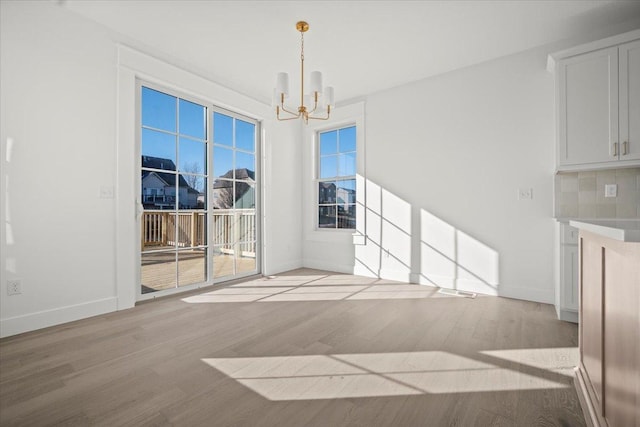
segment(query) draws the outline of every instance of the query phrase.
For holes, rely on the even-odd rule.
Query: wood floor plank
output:
[[[483,295],[474,299],[438,294],[435,288],[308,269],[301,269],[268,278],[214,287],[144,303],[130,309],[0,340],[0,425],[195,426],[199,425],[250,426],[442,426],[581,426],[585,423],[571,381],[570,365],[577,360],[577,326],[556,319],[552,306]],[[237,294],[251,298],[235,302],[223,299]]]

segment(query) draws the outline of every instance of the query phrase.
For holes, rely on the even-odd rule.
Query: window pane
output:
[[[141,173],[142,193],[141,194],[142,204],[145,210],[158,210],[175,209],[175,175],[171,173],[155,172],[143,170]],[[156,218],[157,225],[150,225],[154,230],[147,230],[154,235],[149,242],[163,242],[166,244],[167,233],[166,222],[163,218]],[[143,247],[147,243],[143,235]],[[158,233],[164,234],[160,241]],[[143,234],[145,225],[143,217]],[[165,223],[159,222],[160,221],[165,221]]]
[[[212,207],[215,209],[232,209],[234,202],[234,183],[232,180],[218,179],[214,183],[213,188],[213,192],[212,196],[213,198]]]
[[[214,278],[218,278],[235,274],[234,267],[234,256],[233,245],[221,245],[213,248],[213,274]]]
[[[329,181],[325,181],[323,182],[319,182],[319,188],[318,192],[319,196],[319,204],[324,204],[335,203],[336,199],[336,187],[335,182]]]
[[[199,175],[179,174],[179,184],[178,205],[180,209],[203,209],[205,200],[205,179],[203,176]]]
[[[176,287],[176,251],[168,251],[166,252],[143,253],[141,257],[141,272],[142,292],[143,294]]]
[[[174,223],[173,217],[171,212],[164,210],[162,212],[152,211],[148,211],[148,209],[160,209],[146,201],[144,202],[145,210],[141,218],[141,229],[142,251],[149,251],[161,249],[168,246],[168,240],[174,241],[174,234],[169,234],[174,230],[169,226]]]
[[[236,152],[236,179],[246,179],[255,180],[255,155],[241,152]]]
[[[255,150],[255,125],[241,120],[236,120],[236,148],[247,151],[254,152]]]
[[[142,100],[141,104],[142,110],[142,125],[159,129],[176,132],[176,98],[172,96],[144,87],[142,89]]]
[[[195,174],[206,174],[206,143],[186,138],[180,138],[179,149],[180,171]]]
[[[319,206],[319,228],[336,228],[336,206]]]
[[[168,134],[147,129],[142,129],[142,166],[155,169],[176,170],[175,164],[176,158],[176,140],[175,136]]]
[[[238,235],[237,241],[244,242],[248,242],[256,240],[256,218],[255,211],[251,210],[252,211],[242,211],[236,213],[236,223],[235,221],[237,235]]]
[[[213,140],[215,144],[219,144],[224,145],[233,146],[233,118],[223,114],[217,113],[212,114],[214,118],[213,129]]]
[[[356,221],[356,205],[338,205],[337,222],[337,228],[355,229]]]
[[[320,133],[320,154],[322,155],[333,154],[337,153],[337,131],[326,132]]]
[[[213,169],[213,176],[217,178],[222,177],[233,179],[233,150],[222,147],[214,147],[213,161],[214,165]]]
[[[235,186],[236,184],[235,207],[237,209],[250,209],[255,208],[255,184],[241,181],[236,181]]]
[[[213,231],[212,236],[214,244],[219,244],[230,243],[234,241],[234,216],[232,212],[224,211],[218,211],[214,210],[212,216],[212,223]]]
[[[206,139],[206,130],[205,123],[206,111],[205,107],[182,99],[179,99],[179,130],[180,134],[190,136],[201,139]]]
[[[338,156],[324,156],[320,158],[320,178],[328,178],[337,176],[337,162]]]
[[[355,125],[351,127],[345,128],[339,130],[339,149],[340,153],[356,151],[356,130]]]
[[[338,172],[338,176],[352,176],[356,174],[356,157],[355,153],[349,153],[345,154],[341,154],[337,157],[339,158],[338,165],[339,165]]]
[[[355,203],[355,192],[356,180],[343,180],[337,182],[336,195],[336,202],[340,204],[341,203]]]
[[[183,250],[178,252],[178,286],[184,286],[192,284],[199,283],[206,281],[206,249],[195,248],[188,250]]]
[[[254,243],[256,242],[238,243],[239,251],[236,257],[236,274],[252,272],[256,269],[255,248],[256,244]]]

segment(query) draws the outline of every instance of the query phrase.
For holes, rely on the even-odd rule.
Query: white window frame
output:
[[[311,121],[307,124],[302,124],[303,141],[302,154],[303,168],[302,173],[304,178],[302,199],[303,209],[303,240],[310,241],[343,243],[352,242],[352,235],[363,234],[366,228],[366,220],[363,209],[366,198],[364,180],[366,176],[365,163],[366,165],[365,104],[362,100],[348,105],[340,106],[332,111],[330,120],[324,121]],[[318,169],[319,162],[317,157],[319,152],[319,143],[318,136],[319,132],[351,126],[356,125],[356,229],[318,228],[318,214],[317,210],[318,190],[317,178],[319,174]]]
[[[315,139],[316,143],[314,147],[315,151],[315,193],[314,197],[315,203],[315,230],[319,232],[329,232],[336,231],[353,233],[356,229],[356,225],[352,228],[341,228],[337,227],[337,217],[336,220],[336,227],[331,228],[319,226],[319,210],[320,206],[319,199],[319,182],[334,181],[353,180],[357,182],[357,159],[358,153],[357,140],[359,130],[354,121],[353,123],[330,127],[316,131]],[[352,175],[336,176],[324,178],[320,178],[320,163],[322,157],[320,151],[320,134],[333,131],[338,131],[351,127],[355,127],[356,134],[355,165],[356,174]],[[336,195],[336,201],[329,205],[338,206]],[[355,200],[354,203],[347,203],[357,206]],[[356,184],[356,198],[358,193]],[[335,153],[340,155],[340,150]]]

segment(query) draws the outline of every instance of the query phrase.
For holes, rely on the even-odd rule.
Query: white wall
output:
[[[302,144],[302,177],[304,183],[301,188],[302,192],[302,217],[303,263],[305,267],[314,268],[346,273],[352,273],[355,260],[355,252],[353,244],[353,230],[330,230],[317,228],[317,201],[318,193],[316,188],[318,143],[317,138],[318,132],[347,126],[356,125],[357,172],[361,175],[364,167],[364,105],[361,101],[345,106],[341,106],[333,111],[328,121],[312,121],[301,126]],[[357,185],[355,194],[360,194]]]
[[[356,255],[369,270],[380,271],[382,276],[447,287],[549,302],[553,302],[553,247],[552,198],[554,162],[554,105],[553,76],[545,71],[547,50],[539,49],[500,59],[370,96],[367,101],[367,154],[366,163],[369,205],[367,234],[371,236],[374,248],[356,248]],[[533,200],[517,200],[518,188],[533,188]]]
[[[137,232],[135,216],[136,181],[135,104],[135,80],[142,78],[182,91],[263,120],[264,148],[265,214],[266,245],[265,271],[276,272],[301,266],[300,193],[294,182],[298,174],[300,152],[297,126],[272,122],[268,106],[133,49],[118,45],[117,36],[51,2],[1,2],[0,66],[1,92],[2,190],[0,278],[0,336],[5,336],[133,306],[137,287]],[[6,280],[15,278],[22,280],[22,295],[6,296]],[[101,198],[101,190],[114,191],[114,198]]]
[[[364,165],[358,167],[359,178],[358,193],[359,202],[358,229],[367,236],[365,245],[354,245],[349,239],[305,239],[304,266],[316,267],[320,251],[327,260],[354,259],[353,267],[336,264],[336,271],[352,271],[359,274],[550,303],[554,302],[554,256],[553,181],[555,160],[554,79],[546,70],[546,56],[553,51],[632,29],[638,20],[612,28],[606,28],[549,46],[538,48],[370,95],[366,100],[366,125],[357,129],[366,134],[363,151]],[[533,200],[518,200],[517,193],[521,189],[533,188]],[[309,213],[313,200],[308,200],[303,212]]]

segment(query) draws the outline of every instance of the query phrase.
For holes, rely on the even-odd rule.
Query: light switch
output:
[[[617,197],[617,184],[606,184],[605,187],[605,197],[609,198],[610,197]]]
[[[522,188],[518,190],[518,200],[529,200],[533,198],[533,192],[532,188]]]

